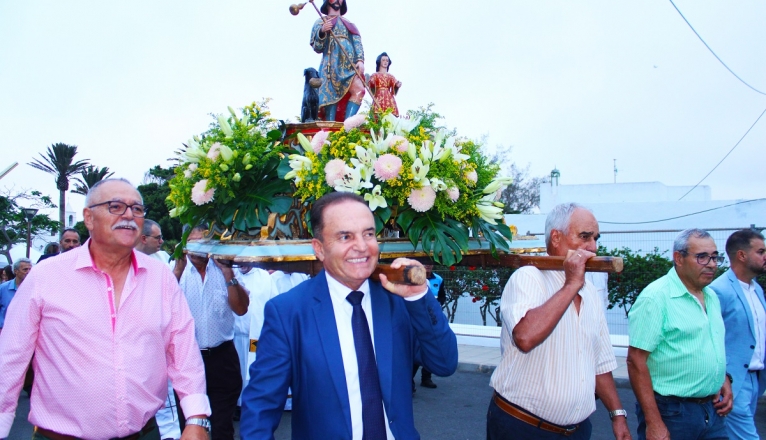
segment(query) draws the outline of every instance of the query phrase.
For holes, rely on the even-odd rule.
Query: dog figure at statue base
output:
[[[317,89],[321,86],[322,82],[317,70],[311,67],[304,70],[304,75],[305,81],[304,86],[301,116],[301,122],[312,122],[318,120],[318,113],[319,101]]]

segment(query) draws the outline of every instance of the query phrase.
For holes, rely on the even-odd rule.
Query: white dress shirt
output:
[[[766,343],[766,312],[757,296],[758,295],[755,286],[755,279],[748,284],[738,280],[747,300],[751,312],[755,330],[755,340],[756,340],[754,352],[748,368],[750,370],[764,370],[764,365],[763,361],[764,357],[764,351]]]
[[[610,372],[618,366],[612,349],[603,307],[603,302],[588,279],[578,294],[582,297],[579,315],[572,302],[550,335],[539,345],[526,354],[516,347],[512,334],[514,328],[529,310],[541,306],[563,287],[565,276],[564,271],[541,271],[533,266],[519,268],[510,278],[504,289],[500,304],[503,321],[501,336],[501,361],[492,376],[490,384],[501,396],[541,418],[556,424],[567,426],[582,422],[596,409],[594,396],[596,375]]]
[[[234,334],[234,318],[235,314],[228,303],[228,291],[225,278],[221,270],[212,259],[209,259],[204,280],[193,264],[189,261],[179,281],[180,286],[185,295],[195,322],[195,335],[200,349],[213,348],[224,342],[233,340]]]
[[[330,274],[326,273],[327,280],[338,332],[348,393],[353,436],[353,440],[363,440],[362,400],[360,388],[359,375],[352,323],[353,306],[345,299],[352,290],[338,282]],[[370,295],[369,282],[365,281],[358,290],[364,293],[361,304],[366,316],[374,349],[375,344],[373,318]],[[422,298],[428,291],[427,285],[425,291],[421,294],[405,299],[411,301],[416,301]],[[385,423],[387,439],[393,440],[395,436],[390,432],[389,424]],[[384,406],[384,415],[386,422],[388,421]]]

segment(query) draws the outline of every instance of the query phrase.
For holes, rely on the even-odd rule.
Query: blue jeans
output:
[[[671,440],[706,440],[729,439],[723,417],[716,414],[712,401],[703,404],[684,401],[675,398],[662,396],[655,394],[655,398],[660,415],[670,434]],[[646,423],[644,414],[638,402],[636,402],[636,410],[638,421],[638,427],[637,432],[639,440],[646,440]]]
[[[487,440],[558,440],[562,439],[581,440],[588,440],[591,436],[592,426],[589,419],[585,419],[574,433],[568,437],[563,435],[545,431],[511,416],[497,406],[493,398],[491,399],[487,415]]]

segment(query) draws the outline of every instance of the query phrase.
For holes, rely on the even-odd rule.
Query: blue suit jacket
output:
[[[721,310],[725,326],[725,344],[727,363],[727,371],[733,377],[732,392],[737,396],[748,370],[755,346],[755,328],[752,313],[748,302],[737,278],[733,271],[730,269],[714,281],[710,286],[717,294],[721,305]],[[758,395],[763,394],[766,389],[766,374],[760,374],[759,388]],[[765,309],[764,293],[760,286],[756,285],[757,296]]]
[[[352,439],[352,432],[348,394],[338,332],[326,277],[324,270],[315,277],[302,283],[290,291],[271,300],[266,304],[263,329],[258,344],[256,360],[250,368],[250,381],[242,396],[242,410],[240,433],[243,440],[273,439],[273,433],[279,424],[289,386],[292,390],[292,438],[325,440]],[[379,283],[370,281],[375,349],[382,394],[390,429],[398,440],[419,439],[413,420],[411,379],[413,362],[417,361],[439,376],[450,376],[457,368],[457,347],[456,338],[434,297],[428,294],[418,301],[407,301],[386,291]]]

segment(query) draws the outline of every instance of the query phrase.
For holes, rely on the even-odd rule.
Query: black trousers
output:
[[[227,341],[216,347],[208,350],[202,350],[202,357],[205,368],[207,394],[210,401],[212,413],[210,417],[211,427],[211,440],[233,440],[234,434],[233,417],[241,391],[243,386],[237,351],[232,341]],[[178,406],[181,428],[183,432],[186,417],[182,412],[179,402]]]

